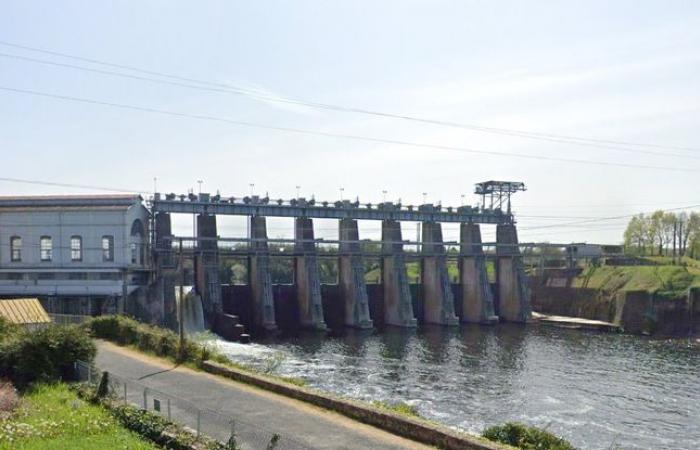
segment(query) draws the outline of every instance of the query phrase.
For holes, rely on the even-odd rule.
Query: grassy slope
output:
[[[700,286],[700,265],[698,261],[690,260],[687,267],[670,265],[648,266],[607,266],[586,269],[574,282],[575,286],[599,289],[609,292],[639,290],[657,291],[663,297],[674,297],[683,296],[688,287],[695,285]]]
[[[111,415],[99,406],[91,405],[81,400],[63,384],[39,385],[23,397],[23,405],[13,418],[0,422],[0,450],[15,449],[19,450],[70,449],[82,450],[95,449],[107,450],[118,449],[153,450],[158,448],[129,431],[121,427]]]

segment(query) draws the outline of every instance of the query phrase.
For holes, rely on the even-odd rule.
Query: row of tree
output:
[[[679,213],[665,212],[660,210],[648,215],[640,214],[631,219],[624,234],[624,242],[627,252],[639,255],[689,256],[694,258],[700,255],[700,213],[696,212],[687,213],[683,212]]]

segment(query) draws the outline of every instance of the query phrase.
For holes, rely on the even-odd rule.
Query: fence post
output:
[[[143,408],[144,410],[148,410],[147,395],[147,388],[144,388],[143,393]]]
[[[169,397],[167,400],[167,413],[168,421],[171,421],[171,401]]]
[[[88,379],[88,384],[92,384],[92,374],[91,365],[89,364],[87,365]]]
[[[201,417],[201,412],[198,408],[197,413],[197,423],[196,436],[198,440],[200,436]]]

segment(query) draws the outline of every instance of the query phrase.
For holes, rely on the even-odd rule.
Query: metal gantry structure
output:
[[[511,214],[511,196],[518,191],[525,191],[526,188],[523,182],[501,181],[495,181],[493,180],[475,184],[475,194],[482,196],[481,206],[482,210],[486,208],[488,198],[489,210],[501,210],[505,202],[507,216]]]

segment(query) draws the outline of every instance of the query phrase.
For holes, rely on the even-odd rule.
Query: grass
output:
[[[95,449],[108,450],[117,449],[152,450],[159,448],[120,426],[115,418],[101,407],[84,402],[64,384],[41,384],[35,386],[23,396],[22,406],[8,419],[0,422],[0,450],[34,450],[69,449],[82,450]]]
[[[415,417],[420,418],[422,417],[415,406],[408,404],[404,402],[398,402],[392,403],[384,401],[373,401],[372,405],[380,409],[388,410],[393,412],[411,417]]]
[[[665,298],[683,297],[689,287],[700,284],[700,266],[660,265],[658,266],[612,266],[590,267],[574,280],[574,286],[592,288],[612,293],[620,291],[629,291],[638,290],[655,291],[660,297]]]

